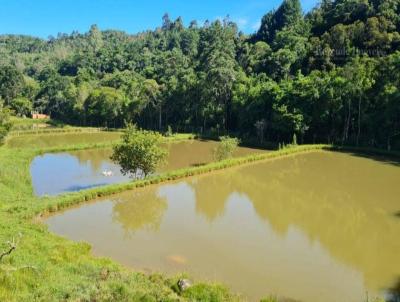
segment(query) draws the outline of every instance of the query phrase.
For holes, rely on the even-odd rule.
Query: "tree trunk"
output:
[[[358,147],[359,145],[359,140],[361,132],[361,97],[359,97],[358,108],[358,127],[357,139],[356,141]]]
[[[229,113],[228,102],[229,101],[225,100],[225,112],[224,123],[224,127],[225,133],[228,133],[228,117]]]
[[[351,102],[349,99],[348,104],[348,114],[346,118],[345,119],[344,132],[343,130],[342,146],[344,143],[348,138],[348,134],[350,125],[351,113]]]
[[[160,103],[159,110],[159,131],[163,130],[162,129],[162,107]]]

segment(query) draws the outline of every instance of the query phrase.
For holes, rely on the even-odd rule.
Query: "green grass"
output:
[[[92,257],[90,246],[84,243],[76,243],[59,237],[49,232],[40,221],[39,217],[95,198],[145,186],[179,179],[258,161],[271,160],[300,153],[335,149],[331,146],[321,145],[298,146],[268,153],[257,154],[241,158],[236,158],[171,172],[126,184],[112,185],[54,197],[41,198],[34,196],[29,171],[30,161],[37,155],[44,152],[52,152],[99,147],[103,147],[110,142],[85,143],[72,145],[54,146],[33,149],[26,140],[25,148],[11,148],[7,146],[0,147],[0,252],[6,248],[5,243],[15,237],[19,240],[16,251],[4,258],[0,265],[0,301],[226,301],[241,300],[238,296],[232,294],[225,287],[215,284],[199,283],[181,294],[177,288],[176,283],[179,277],[168,277],[161,275],[148,275],[130,270],[110,260]],[[189,135],[176,135],[168,140],[179,140],[193,138]]]
[[[89,132],[96,132],[105,131],[99,128],[89,128],[75,127],[67,126],[69,127],[55,128],[52,127],[44,128],[26,129],[24,130],[12,128],[10,132],[10,136],[12,137],[25,135],[38,134],[49,134],[66,133]]]
[[[10,148],[6,146],[0,147],[0,252],[7,248],[6,242],[14,238],[19,238],[17,248],[11,255],[4,258],[0,265],[0,301],[160,301],[184,301],[204,296],[205,291],[221,300],[232,300],[236,298],[224,288],[211,284],[196,285],[190,291],[190,297],[175,291],[177,278],[170,278],[160,275],[147,275],[129,270],[107,259],[96,258],[92,256],[90,246],[84,243],[76,243],[59,237],[47,231],[47,228],[36,219],[36,215],[56,208],[83,201],[88,196],[93,196],[97,194],[75,194],[51,198],[39,198],[34,196],[29,171],[30,163],[34,156],[42,152],[83,149],[103,146],[107,143],[81,144],[61,147],[37,148]],[[179,135],[167,140],[176,140],[187,139],[188,136]]]
[[[0,266],[0,301],[59,301],[63,300],[80,301],[122,301],[185,300],[173,291],[171,280],[161,276],[156,278],[139,273],[130,271],[106,259],[92,258],[89,245],[82,243],[75,243],[58,237],[48,232],[45,226],[33,219],[36,213],[52,205],[56,205],[62,202],[64,198],[42,199],[33,196],[28,167],[32,158],[36,152],[32,150],[12,150],[3,146],[0,150],[0,162],[2,168],[0,172],[0,193],[2,197],[0,203],[0,242],[4,243],[14,237],[22,236],[15,252],[4,259]],[[231,296],[225,291],[220,294],[229,301]],[[14,270],[25,266],[29,266],[35,268]]]
[[[12,131],[20,132],[48,128],[53,128],[53,129],[57,127],[59,128],[64,127],[69,128],[70,126],[65,125],[56,121],[48,119],[40,119],[22,118],[20,117],[12,116],[10,120],[12,123]]]
[[[5,143],[8,147],[15,148],[40,148],[38,149],[46,148],[67,146],[71,145],[95,144],[99,143],[106,144],[106,143],[110,144],[114,143],[120,139],[121,132],[108,132],[104,131],[84,132],[80,131],[72,133],[71,132],[65,133],[54,133],[34,135],[8,136]]]
[[[92,128],[70,127],[72,128],[51,129],[47,129],[35,131],[10,132],[4,143],[9,147],[14,148],[54,149],[71,149],[71,146],[76,149],[85,149],[93,147],[97,148],[102,147],[109,147],[116,143],[120,138],[122,131],[109,130],[105,131],[98,128]],[[164,141],[177,141],[194,139],[196,135],[188,134],[176,134],[169,137],[164,137]]]
[[[24,125],[28,126],[36,124],[49,123],[50,123],[50,119],[39,119],[23,118],[15,116],[12,116],[11,118],[11,122],[12,122],[14,126],[19,126]]]

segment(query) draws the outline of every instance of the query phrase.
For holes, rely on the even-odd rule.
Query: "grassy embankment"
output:
[[[199,299],[204,300],[234,300],[239,299],[231,294],[224,287],[213,284],[198,284],[184,293],[179,293],[176,287],[177,278],[169,278],[159,275],[147,275],[129,270],[107,259],[101,259],[93,257],[90,252],[90,246],[83,243],[75,243],[59,237],[48,232],[46,227],[34,219],[36,215],[58,207],[83,201],[90,196],[95,196],[95,191],[51,198],[37,198],[33,193],[29,171],[30,163],[34,156],[40,153],[111,146],[114,142],[110,142],[70,145],[66,144],[48,148],[30,148],[26,146],[22,148],[12,148],[6,145],[0,147],[0,254],[9,248],[6,242],[15,238],[18,247],[9,256],[5,256],[0,263],[0,301],[61,301],[65,300],[78,301],[180,301]],[[191,138],[185,135],[178,135],[167,139],[172,141]],[[105,192],[112,193],[112,190],[106,190]]]
[[[0,244],[15,237],[18,242],[16,250],[0,262],[0,301],[58,301],[62,300],[83,301],[105,300],[110,301],[175,301],[179,300],[216,301],[240,300],[238,296],[233,295],[223,286],[212,284],[197,284],[183,293],[179,293],[176,286],[177,278],[170,278],[160,275],[147,275],[129,270],[107,259],[94,258],[90,252],[90,246],[84,243],[76,243],[59,237],[47,231],[47,228],[35,219],[39,215],[59,210],[101,196],[109,195],[126,190],[178,179],[257,161],[272,159],[299,153],[332,148],[325,145],[299,146],[278,151],[227,160],[202,166],[178,170],[131,183],[102,187],[54,197],[37,198],[33,193],[29,171],[29,165],[34,156],[41,153],[110,146],[112,141],[98,144],[79,144],[71,146],[67,144],[43,149],[39,148],[11,148],[7,145],[0,148]],[[177,140],[191,138],[183,134],[168,139]]]

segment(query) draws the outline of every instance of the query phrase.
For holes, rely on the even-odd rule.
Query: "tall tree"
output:
[[[163,106],[162,91],[163,87],[157,83],[157,81],[152,79],[148,79],[143,82],[141,88],[141,96],[147,105],[146,107],[151,106],[149,107],[158,110],[158,130],[162,131],[162,112]]]
[[[102,32],[99,30],[98,26],[94,24],[95,25],[91,25],[88,35],[89,39],[89,44],[93,51],[96,52],[100,50],[103,46],[104,45],[103,40]]]
[[[209,28],[204,29],[201,39],[202,42],[200,47],[201,51],[200,62],[200,68],[203,73],[202,84],[204,95],[203,101],[204,105],[204,109],[209,110],[214,114],[218,115],[218,111],[222,110],[222,119],[221,124],[225,130],[229,127],[229,113],[231,102],[233,85],[235,81],[236,77],[235,44],[235,37],[237,33],[237,28],[226,18],[222,25],[220,21],[213,22]],[[211,101],[213,103],[207,103]]]
[[[24,80],[23,75],[18,69],[11,65],[6,65],[4,66],[0,66],[0,97],[4,100],[7,105],[16,97],[21,93],[24,86]]]
[[[86,100],[84,105],[87,118],[93,125],[97,126],[114,127],[119,126],[120,128],[123,124],[123,110],[126,104],[126,98],[124,94],[120,91],[110,87],[101,87],[93,91]]]
[[[11,128],[10,116],[10,112],[9,109],[4,106],[4,103],[2,99],[0,97],[0,144],[4,142],[3,141],[8,132]]]
[[[261,25],[255,37],[259,41],[264,41],[270,44],[275,39],[276,33],[286,27],[290,27],[295,25],[301,20],[303,15],[300,0],[284,0],[280,7],[276,11],[272,11],[268,13],[262,18]]]

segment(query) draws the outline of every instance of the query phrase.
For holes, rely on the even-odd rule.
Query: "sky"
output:
[[[197,20],[201,26],[205,20],[222,19],[229,14],[231,20],[235,21],[243,32],[252,33],[258,29],[262,16],[270,10],[279,6],[282,0],[202,0],[198,1],[188,0],[149,0],[145,1],[125,0],[0,0],[0,34],[22,34],[35,36],[47,39],[50,35],[55,36],[59,33],[71,33],[74,29],[81,33],[86,32],[92,24],[97,24],[101,30],[112,29],[121,30],[131,33],[136,33],[160,26],[162,17],[167,12],[173,20],[181,15],[186,25],[192,20]],[[301,0],[304,11],[308,11],[317,4],[318,0]]]

